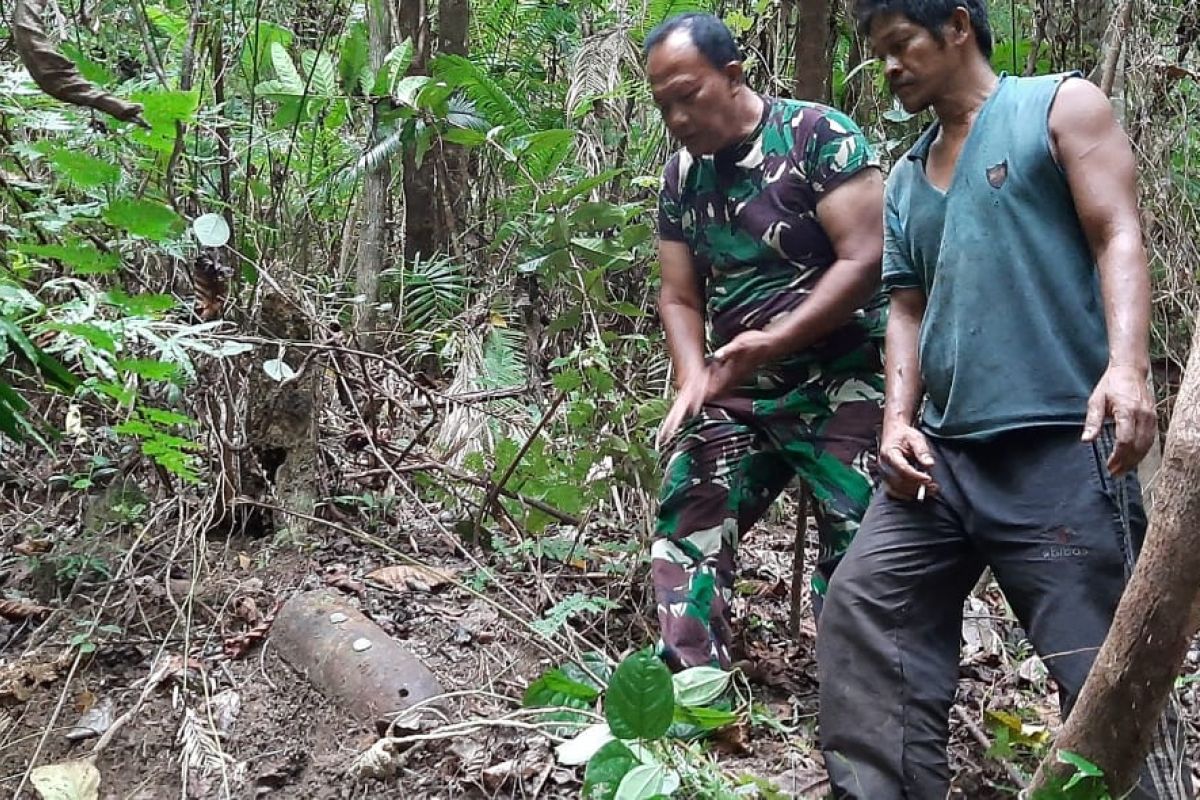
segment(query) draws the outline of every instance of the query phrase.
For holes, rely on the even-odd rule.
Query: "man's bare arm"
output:
[[[875,294],[879,287],[883,237],[882,226],[883,181],[878,169],[869,168],[862,171],[824,196],[817,204],[817,217],[834,247],[836,259],[800,306],[766,329],[772,338],[771,357],[777,357],[798,351],[813,344],[843,325]]]
[[[919,336],[927,299],[921,288],[895,289],[891,293],[886,339],[884,424],[880,444],[880,460],[886,489],[892,496],[902,499],[922,499],[926,493],[935,494],[939,489],[930,473],[934,460],[927,440],[916,426],[915,418],[924,392],[919,363]]]
[[[720,395],[763,364],[811,346],[846,323],[879,289],[882,249],[882,179],[878,170],[871,168],[862,171],[824,196],[817,204],[817,216],[834,248],[836,260],[823,274],[808,296],[797,308],[774,321],[765,329],[743,332],[713,354],[721,365],[709,387],[709,397]]]
[[[704,370],[704,333],[703,302],[697,282],[690,249],[683,242],[661,241],[659,247],[661,270],[661,289],[658,303],[675,374],[676,385],[681,388],[690,377]]]
[[[1084,439],[1094,439],[1104,418],[1115,419],[1117,444],[1108,466],[1116,475],[1135,467],[1153,443],[1155,432],[1154,404],[1147,388],[1150,297],[1149,277],[1136,200],[1135,160],[1127,137],[1115,120],[1108,99],[1095,85],[1083,80],[1065,80],[1050,111],[1049,125],[1056,156],[1066,175],[1080,221],[1099,269],[1108,337],[1109,366],[1089,401]]]

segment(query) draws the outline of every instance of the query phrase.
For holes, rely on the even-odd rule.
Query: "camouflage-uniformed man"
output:
[[[660,445],[670,443],[652,554],[652,570],[662,632],[662,658],[674,669],[703,664],[730,664],[730,607],[737,543],[797,473],[812,489],[822,546],[813,587],[819,597],[869,502],[883,388],[880,359],[885,311],[878,289],[881,257],[882,179],[865,137],[848,117],[823,105],[761,96],[746,85],[736,44],[720,20],[708,14],[686,14],[670,19],[646,37],[649,83],[668,129],[683,146],[666,166],[660,201],[661,314],[680,392],[660,431]],[[705,320],[714,354],[705,357]]]

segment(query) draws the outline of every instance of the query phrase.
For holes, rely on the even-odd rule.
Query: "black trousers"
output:
[[[820,734],[834,797],[864,800],[942,800],[949,789],[950,772],[946,754],[950,713],[957,683],[963,602],[986,566],[990,566],[1007,600],[1059,688],[1064,715],[1070,711],[1109,627],[1147,525],[1136,475],[1113,479],[1105,464],[1114,444],[1110,428],[1093,444],[1080,443],[1080,429],[1036,428],[1002,434],[983,443],[931,439],[940,494],[922,502],[893,500],[880,489],[830,585],[821,618],[817,649],[820,672]],[[1133,798],[1193,798],[1190,771],[1183,763],[1183,728],[1170,710],[1162,721]]]

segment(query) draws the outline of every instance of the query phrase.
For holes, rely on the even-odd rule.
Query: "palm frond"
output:
[[[439,330],[449,326],[462,311],[468,298],[469,288],[465,274],[459,265],[448,259],[438,259],[416,260],[402,269],[385,271],[382,277],[386,280],[394,275],[397,279],[397,290],[400,296],[400,312],[405,329],[410,331]]]
[[[514,328],[491,326],[483,344],[480,378],[484,388],[493,389],[508,388],[525,384],[526,380],[526,363],[523,331]]]
[[[628,27],[620,26],[593,35],[585,39],[577,50],[572,61],[566,98],[566,111],[569,117],[574,116],[580,104],[591,99],[611,95],[621,84],[621,68],[623,64],[630,66],[636,73],[640,73],[641,67],[637,49],[629,37]]]

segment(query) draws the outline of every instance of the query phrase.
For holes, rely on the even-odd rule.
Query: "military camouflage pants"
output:
[[[723,398],[687,422],[673,441],[661,488],[655,540],[652,546],[652,575],[661,630],[660,654],[672,669],[711,664],[726,667],[730,664],[731,600],[739,539],[762,517],[772,502],[796,475],[811,489],[820,542],[819,557],[811,588],[822,596],[833,569],[848,546],[867,507],[872,491],[878,429],[882,418],[882,376],[870,373],[850,378],[820,377],[772,399]]]

